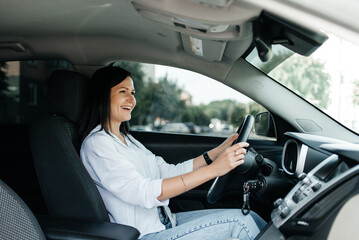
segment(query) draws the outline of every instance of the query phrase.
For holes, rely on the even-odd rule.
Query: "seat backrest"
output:
[[[7,186],[4,182],[0,180],[0,239],[13,240],[23,239],[24,240],[45,240],[44,235],[36,219],[33,214],[27,206],[14,191]]]
[[[65,70],[56,70],[50,76],[48,88],[48,99],[50,115],[35,122],[30,129],[30,138],[32,151],[36,170],[41,188],[47,208],[50,214],[58,216],[106,221],[110,221],[105,207],[97,188],[80,160],[79,153],[80,144],[78,130],[78,122],[85,105],[87,96],[89,81],[87,77],[76,72]]]

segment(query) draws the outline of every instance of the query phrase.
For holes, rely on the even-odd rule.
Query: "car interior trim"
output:
[[[297,141],[293,139],[289,139],[285,144],[283,149],[282,160],[282,167],[285,173],[291,176],[295,175],[298,176],[302,173],[303,173],[307,154],[308,152],[308,146],[305,145],[297,142]]]
[[[300,152],[296,167],[296,171],[295,172],[296,176],[298,176],[302,173],[304,172],[304,168],[307,157],[308,150],[308,146],[301,143],[299,152]]]

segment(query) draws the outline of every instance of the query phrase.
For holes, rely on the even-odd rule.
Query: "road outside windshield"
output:
[[[273,48],[273,56],[270,62],[263,63],[254,58],[255,49],[246,59],[258,68],[308,101],[335,119],[348,128],[359,134],[359,68],[357,63],[357,59],[359,55],[359,46],[353,44],[349,42],[331,35],[329,35],[329,39],[315,52],[309,57],[304,57],[294,53],[280,45]]]

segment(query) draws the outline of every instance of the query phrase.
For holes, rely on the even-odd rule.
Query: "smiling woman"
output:
[[[135,90],[134,89],[133,83],[129,72],[121,68],[110,67],[106,68],[103,68],[97,71],[93,76],[90,83],[90,90],[88,99],[89,103],[86,108],[84,116],[81,122],[80,129],[81,135],[83,140],[99,123],[107,134],[113,131],[116,136],[119,135],[122,137],[121,133],[126,135],[128,131],[126,124],[120,124],[124,121],[127,121],[131,119],[131,113],[127,110],[123,109],[123,107],[135,107],[136,101],[133,94]],[[117,102],[110,102],[113,98]]]
[[[119,67],[109,66],[96,71],[91,81],[90,103],[82,121],[83,137],[80,153],[81,159],[85,167],[94,181],[101,195],[112,222],[132,226],[140,231],[142,239],[167,239],[176,236],[183,239],[206,238],[214,237],[218,239],[233,237],[250,240],[256,236],[265,223],[256,213],[246,216],[241,214],[239,210],[214,210],[203,212],[191,212],[172,214],[168,206],[169,200],[202,184],[212,179],[226,174],[235,168],[244,163],[245,148],[250,145],[245,142],[234,143],[239,134],[234,134],[217,147],[196,158],[188,160],[176,165],[168,164],[160,157],[155,155],[148,150],[138,141],[127,133],[126,124],[131,118],[131,111],[136,105],[134,85],[129,72]],[[223,224],[229,225],[223,229]],[[217,221],[221,217],[221,222]]]
[[[110,125],[106,127],[108,127],[109,131],[116,132],[115,129],[120,129],[121,122],[125,122],[130,120],[132,111],[136,105],[135,90],[132,79],[128,76],[121,82],[111,88],[110,97],[111,106],[110,111],[111,113],[109,121]],[[123,135],[115,133],[115,135],[121,139],[124,143]]]

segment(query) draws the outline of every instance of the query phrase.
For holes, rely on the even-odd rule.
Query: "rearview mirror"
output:
[[[257,135],[269,137],[275,137],[275,129],[273,120],[270,113],[268,112],[261,112],[255,116],[255,122],[254,126],[255,132]]]

